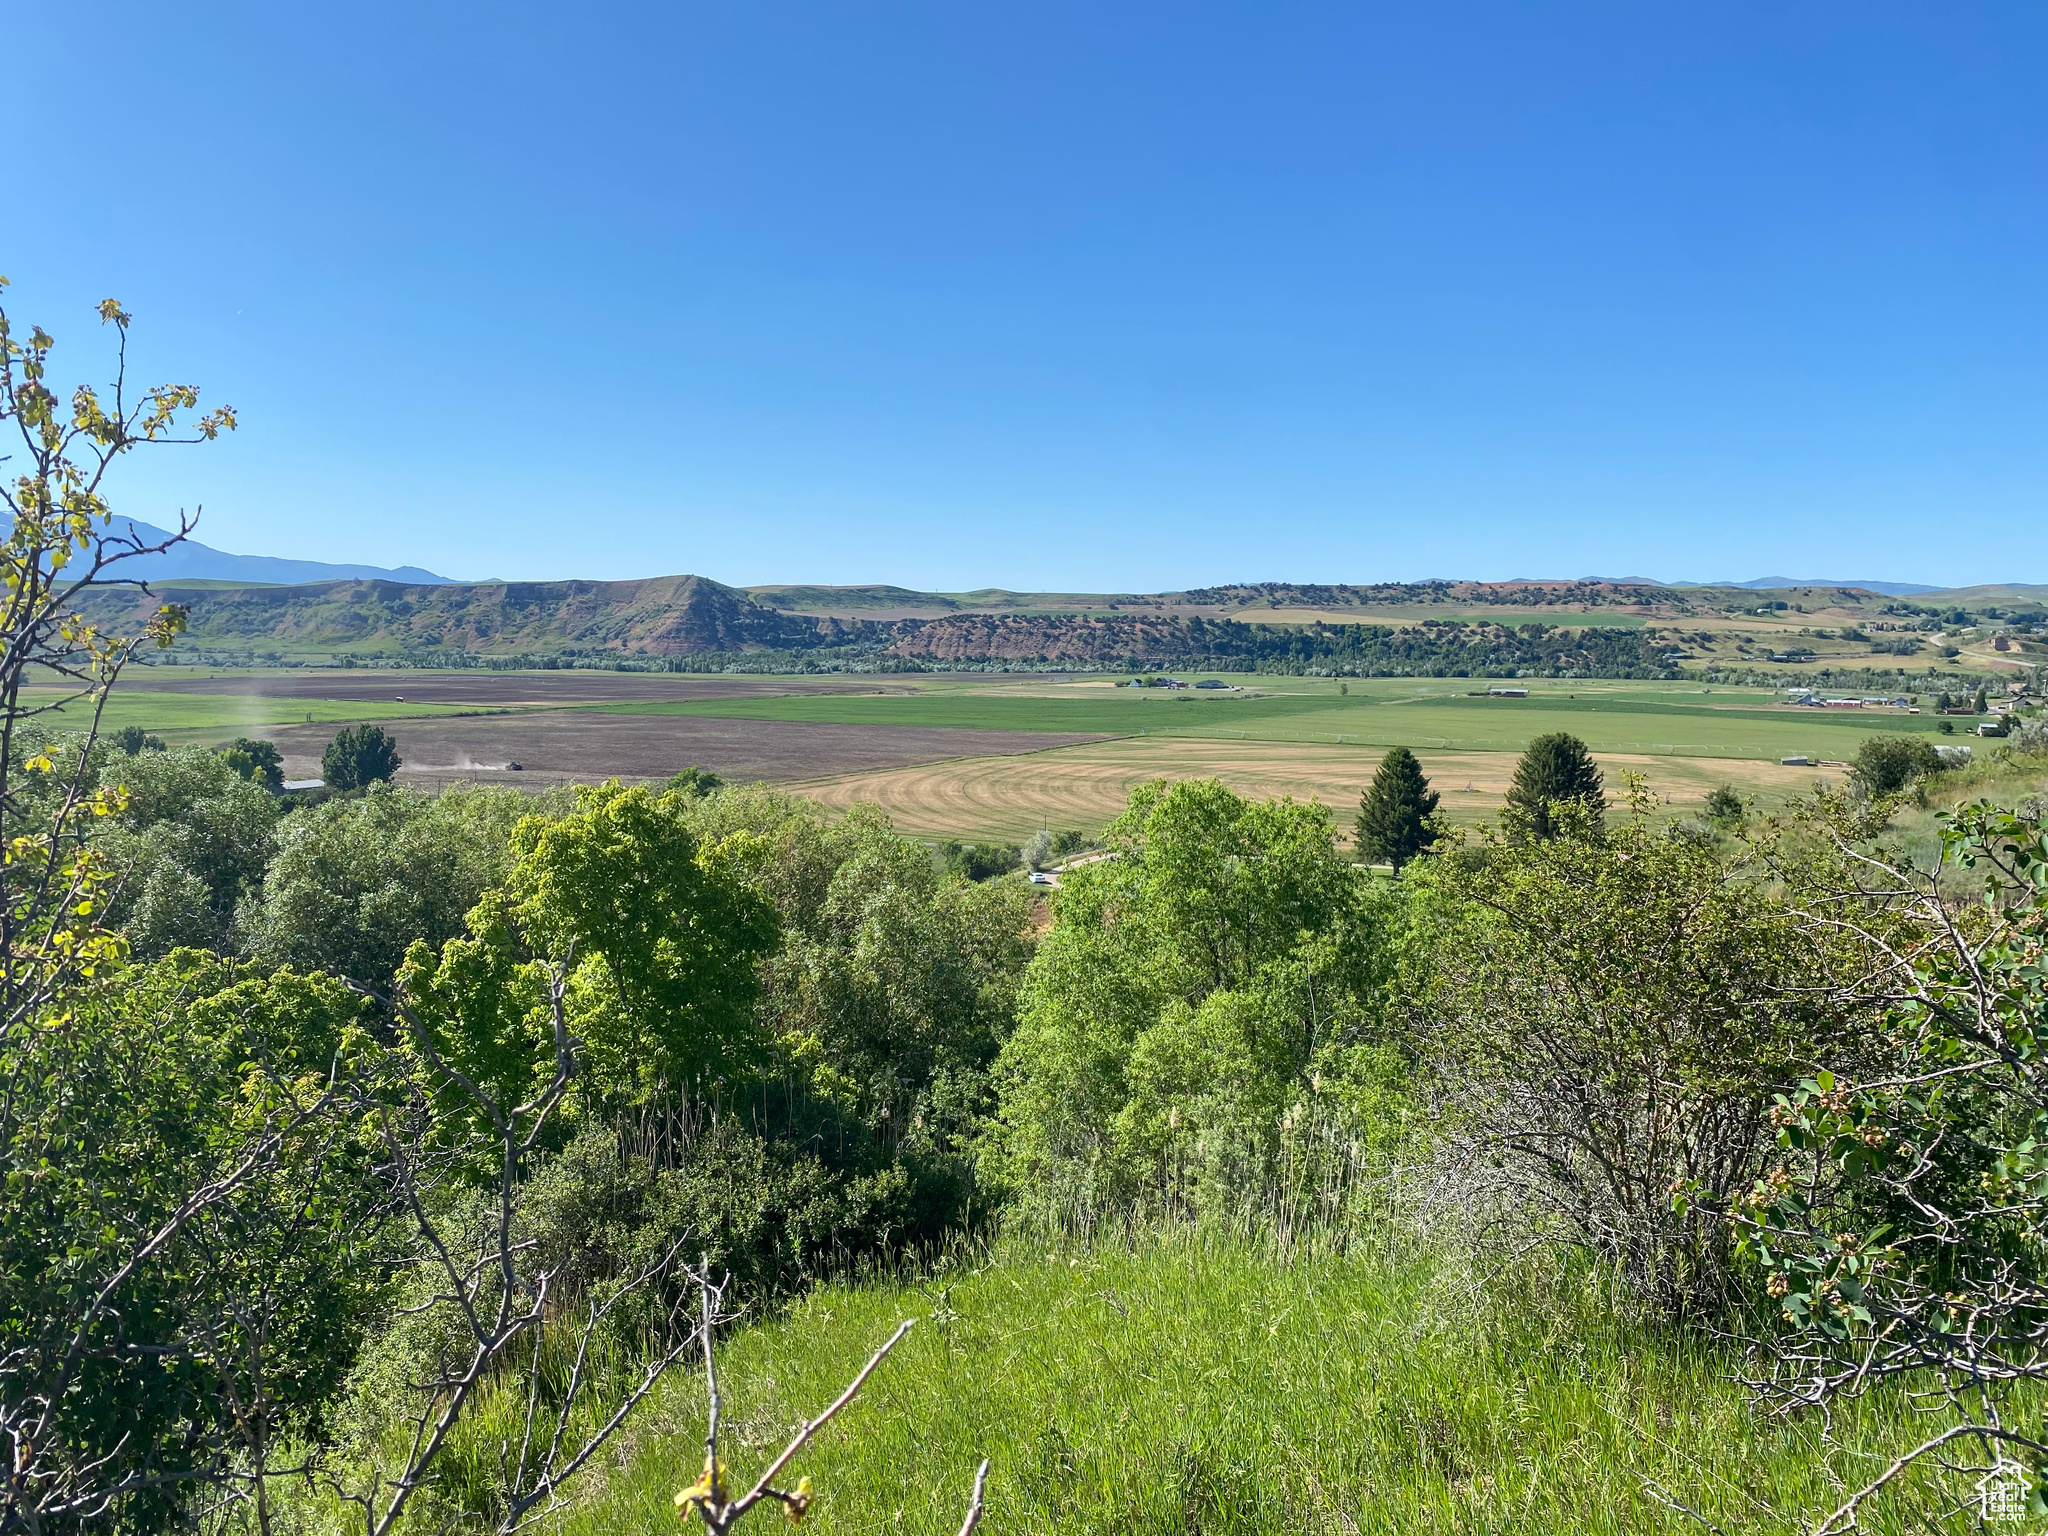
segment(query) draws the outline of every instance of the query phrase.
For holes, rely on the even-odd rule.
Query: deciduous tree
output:
[[[331,740],[323,755],[322,772],[324,782],[330,788],[341,791],[361,789],[373,783],[391,779],[402,764],[395,741],[382,727],[370,723],[347,726]]]

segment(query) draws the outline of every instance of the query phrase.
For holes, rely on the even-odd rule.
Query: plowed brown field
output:
[[[564,782],[660,780],[692,765],[710,769],[731,781],[808,779],[830,774],[873,773],[934,761],[1028,752],[1101,738],[1068,734],[608,714],[572,709],[543,709],[494,715],[385,721],[405,760],[397,779],[433,788],[466,779],[537,788]],[[289,779],[317,777],[320,757],[337,727],[317,724],[267,728],[260,733],[278,743]]]

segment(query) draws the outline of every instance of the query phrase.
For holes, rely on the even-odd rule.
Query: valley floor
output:
[[[1535,735],[1566,730],[1586,741],[1606,772],[1610,801],[1618,800],[1625,774],[1642,775],[1659,807],[1686,815],[1723,784],[1770,810],[1816,783],[1841,783],[1845,763],[1872,734],[1905,733],[1967,743],[1976,720],[1949,721],[1899,708],[1797,708],[1766,689],[1604,680],[1527,680],[1525,697],[1489,696],[1487,679],[1337,679],[1213,674],[1221,689],[1131,689],[1104,675],[1009,674],[789,677],[550,671],[513,672],[310,669],[239,672],[141,667],[109,703],[103,729],[137,725],[177,744],[250,734],[276,741],[291,779],[316,776],[323,747],[341,722],[376,720],[394,734],[405,762],[399,780],[434,788],[469,779],[539,788],[570,782],[660,781],[692,764],[732,779],[780,782],[835,808],[865,800],[882,804],[902,831],[919,837],[1020,840],[1041,827],[1094,832],[1125,806],[1132,786],[1156,778],[1215,777],[1244,794],[1320,800],[1346,821],[1387,748],[1415,750],[1453,823],[1473,823],[1497,814],[1519,754]]]

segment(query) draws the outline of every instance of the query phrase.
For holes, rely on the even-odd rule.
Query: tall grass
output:
[[[852,1407],[816,1440],[802,1462],[822,1496],[811,1521],[821,1532],[954,1532],[977,1460],[993,1458],[986,1532],[1698,1532],[1707,1528],[1657,1501],[1654,1484],[1731,1532],[1797,1531],[1886,1464],[1918,1426],[1896,1396],[1848,1407],[1828,1426],[1758,1420],[1714,1348],[1630,1326],[1608,1307],[1597,1276],[1552,1269],[1477,1290],[1444,1264],[1414,1255],[1276,1251],[1253,1242],[1186,1234],[1112,1251],[1004,1250],[919,1283],[876,1282],[823,1287],[775,1322],[733,1335],[721,1353],[732,1475],[747,1477],[799,1421],[829,1400],[902,1317],[921,1321]],[[695,1478],[701,1456],[702,1406],[698,1380],[679,1374],[559,1518],[565,1536],[672,1530],[672,1494]],[[1864,1521],[1871,1531],[1971,1530],[1966,1482],[1932,1470],[1909,1475]]]
[[[2048,755],[2029,752],[2016,753],[2000,750],[2005,744],[1994,738],[1962,742],[1978,754],[1966,766],[1923,780],[1893,821],[1893,840],[1921,869],[1931,869],[1937,864],[1941,843],[1939,813],[1965,802],[1986,798],[2004,806],[2021,806],[2048,797]],[[1957,868],[1951,877],[1958,892],[1981,890],[1981,878]]]

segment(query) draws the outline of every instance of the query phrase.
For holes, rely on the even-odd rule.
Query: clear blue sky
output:
[[[153,520],[204,502],[203,539],[232,551],[427,566],[458,577],[700,573],[723,579],[1123,590],[1223,581],[1609,574],[2048,581],[2048,8],[2039,1],[1355,4],[402,4],[6,7],[0,30],[10,81],[8,201],[0,248],[12,313],[52,329],[74,367],[103,356],[89,304],[111,293],[134,309],[139,372],[197,382],[244,414],[235,440],[133,465],[122,509]]]

